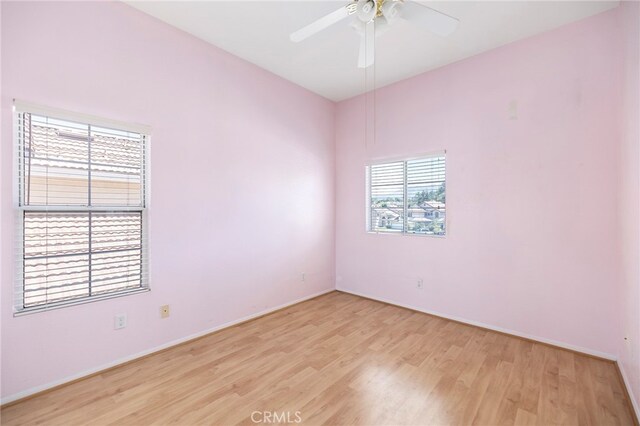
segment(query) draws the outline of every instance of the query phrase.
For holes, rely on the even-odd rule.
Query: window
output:
[[[367,167],[369,205],[368,210],[368,232],[432,235],[442,236],[446,235],[446,208],[445,155],[441,154],[436,156],[432,156],[416,159],[371,165]]]
[[[100,120],[68,119],[69,113],[47,111],[40,108],[24,106],[16,109],[18,149],[18,175],[19,243],[20,263],[16,307],[16,311],[33,311],[74,303],[95,300],[148,289],[147,271],[145,203],[146,188],[145,169],[145,152],[148,135],[123,125],[99,124]]]

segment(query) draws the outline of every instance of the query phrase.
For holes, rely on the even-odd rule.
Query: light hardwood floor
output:
[[[634,424],[629,404],[613,363],[401,308],[338,292],[334,292],[258,319],[210,335],[2,409],[2,424],[54,424],[58,425],[89,424],[143,425],[150,424],[252,424],[252,412],[290,413],[289,420],[295,423],[297,411],[304,424],[419,425],[472,424],[483,425],[512,424],[579,424],[583,425]],[[265,417],[261,413],[253,416],[257,421]]]

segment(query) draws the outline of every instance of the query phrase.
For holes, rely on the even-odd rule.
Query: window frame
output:
[[[411,161],[427,159],[437,157],[444,157],[445,165],[444,179],[445,187],[445,195],[449,189],[447,181],[447,150],[442,150],[406,157],[398,157],[374,159],[367,163],[365,167],[365,233],[375,235],[389,235],[419,237],[429,237],[433,238],[446,239],[450,232],[449,225],[449,214],[445,214],[445,234],[443,235],[411,232],[407,232],[408,205],[407,194],[407,162]],[[403,229],[400,231],[377,231],[373,229],[371,209],[372,190],[371,181],[371,168],[372,166],[403,162],[403,191],[404,195],[403,200]]]
[[[57,108],[47,107],[14,99],[12,108],[13,122],[13,180],[12,185],[14,220],[15,224],[14,245],[16,252],[16,270],[13,297],[14,317],[52,310],[56,309],[149,292],[151,289],[149,271],[148,211],[150,203],[150,152],[151,128],[145,125],[123,122]],[[59,301],[28,307],[24,307],[24,250],[25,239],[24,230],[26,212],[85,212],[89,213],[112,212],[128,212],[140,212],[141,228],[141,287]],[[99,127],[136,133],[142,135],[142,165],[141,206],[51,206],[41,205],[27,206],[23,205],[24,165],[24,149],[20,126],[20,116],[23,112]]]

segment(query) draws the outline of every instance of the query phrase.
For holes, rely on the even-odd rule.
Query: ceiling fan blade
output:
[[[290,40],[294,42],[299,42],[311,36],[332,25],[349,16],[353,9],[350,4],[349,4],[323,17],[300,29],[290,34]]]
[[[423,26],[432,32],[440,36],[447,36],[455,31],[459,23],[458,19],[445,14],[416,2],[408,0],[403,2],[402,18],[415,24]]]
[[[364,32],[361,37],[359,53],[358,68],[366,68],[370,66],[374,63],[375,47],[375,28],[374,19],[365,24]]]

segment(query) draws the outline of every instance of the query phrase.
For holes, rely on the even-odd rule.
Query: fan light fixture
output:
[[[358,0],[357,5],[356,12],[358,17],[361,21],[366,23],[370,21],[375,18],[377,11],[376,3],[372,0]]]
[[[402,4],[398,1],[385,1],[382,5],[380,9],[382,14],[386,21],[390,24],[394,22],[399,16],[401,11]]]
[[[412,23],[423,27],[440,36],[448,36],[456,30],[459,21],[455,18],[411,0],[355,0],[350,3],[331,13],[294,32],[290,36],[291,41],[299,42],[329,27],[355,13],[357,18],[352,25],[361,37],[358,67],[365,68],[373,64],[374,47],[375,37],[384,31],[393,23],[399,19],[404,19]]]

